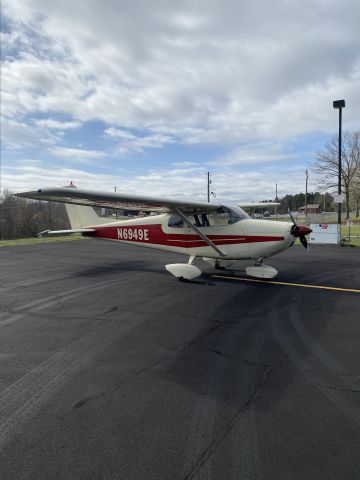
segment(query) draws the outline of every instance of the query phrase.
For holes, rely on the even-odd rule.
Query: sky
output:
[[[338,111],[332,108],[333,100],[346,99],[342,128],[349,131],[359,129],[360,109],[360,2],[356,0],[251,0],[151,0],[1,0],[1,188],[15,192],[51,186],[65,186],[71,181],[79,187],[146,195],[207,200],[207,172],[211,172],[212,188],[218,201],[256,201],[275,198],[276,183],[279,197],[305,191],[305,170],[309,168],[309,191],[316,191],[319,182],[311,171],[317,153],[338,130]]]

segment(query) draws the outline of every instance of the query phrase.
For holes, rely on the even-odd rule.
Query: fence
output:
[[[325,213],[315,214],[308,214],[306,219],[305,216],[299,217],[296,218],[305,222],[303,223],[310,224],[333,223],[337,223],[337,212],[323,212]]]

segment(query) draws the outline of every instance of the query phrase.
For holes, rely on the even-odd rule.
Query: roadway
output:
[[[347,291],[360,289],[360,249],[312,246],[309,255],[300,247],[295,247],[266,262],[279,270],[277,282],[336,287],[345,290],[329,290],[212,277],[214,271],[200,260],[196,263],[206,274],[196,283],[181,283],[165,271],[164,264],[184,260],[177,255],[96,240],[0,248],[0,478],[5,480],[96,479],[153,480],[172,479],[360,479],[360,293]],[[239,262],[237,276],[243,278],[246,262]]]

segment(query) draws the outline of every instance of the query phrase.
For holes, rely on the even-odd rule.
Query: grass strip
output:
[[[35,245],[51,243],[56,243],[66,241],[72,241],[85,240],[88,238],[78,234],[66,236],[47,237],[43,237],[39,238],[37,237],[20,239],[12,240],[4,240],[0,241],[0,247],[16,246],[25,245]]]

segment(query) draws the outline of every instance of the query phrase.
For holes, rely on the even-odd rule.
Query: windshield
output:
[[[241,220],[250,218],[246,212],[245,212],[239,207],[235,205],[221,205],[214,214],[195,214],[191,216],[188,216],[189,221],[198,228],[218,226],[222,226],[235,223]],[[176,228],[184,228],[184,223],[182,218],[176,215],[171,215],[168,221],[169,227]]]
[[[239,207],[235,205],[222,205],[217,211],[218,214],[227,214],[228,216],[228,224],[232,224],[237,222],[243,219],[248,219],[250,218],[248,214],[243,210]]]

